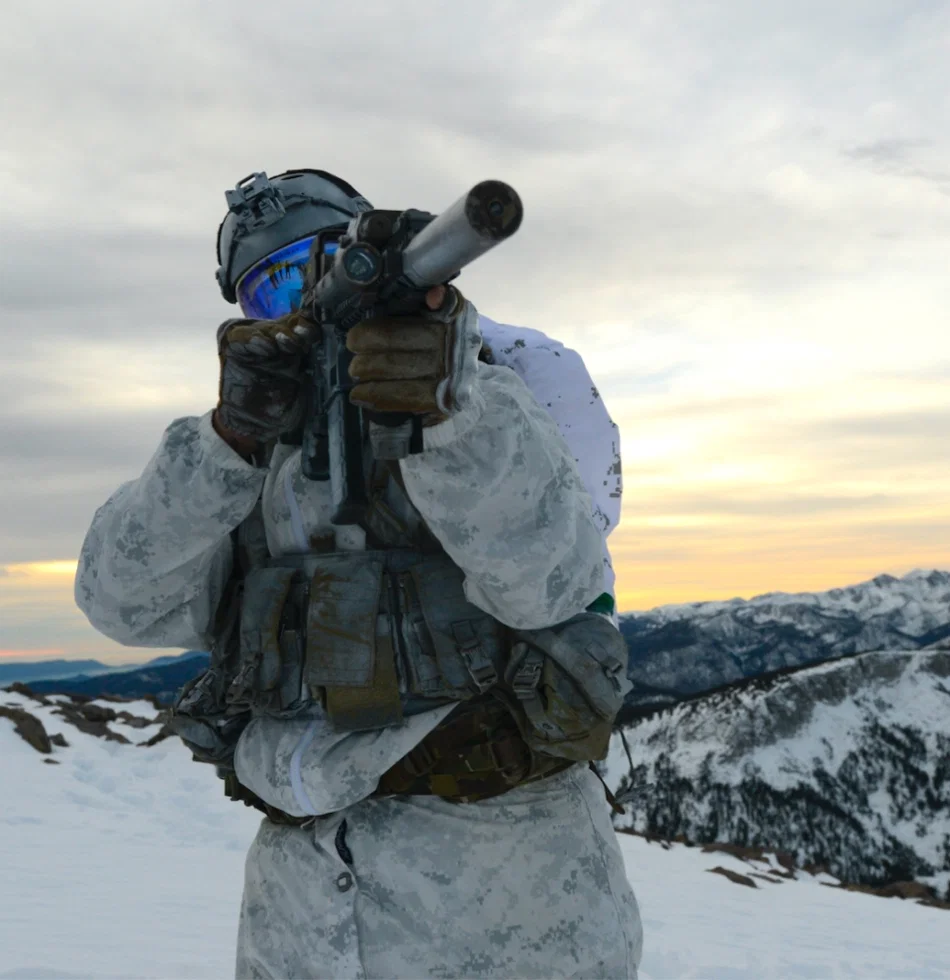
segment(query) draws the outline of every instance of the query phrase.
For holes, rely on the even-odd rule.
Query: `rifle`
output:
[[[421,417],[406,413],[369,412],[350,403],[348,395],[353,386],[348,371],[353,356],[346,348],[346,332],[366,318],[417,313],[424,309],[427,290],[455,278],[463,267],[518,231],[524,211],[515,189],[499,181],[480,182],[439,216],[416,210],[403,211],[369,210],[358,215],[347,224],[319,232],[313,243],[306,271],[302,306],[322,328],[323,342],[314,345],[310,354],[307,405],[301,438],[301,468],[307,479],[330,482],[334,525],[360,525],[370,500],[368,481],[374,460],[397,460],[422,450]]]

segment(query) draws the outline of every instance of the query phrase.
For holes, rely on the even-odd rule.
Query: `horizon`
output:
[[[252,172],[314,166],[338,173],[380,207],[442,209],[482,178],[504,179],[519,191],[526,214],[519,234],[463,272],[459,287],[487,317],[543,331],[580,352],[620,432],[625,490],[622,521],[609,538],[621,613],[680,603],[825,590],[921,567],[950,567],[950,476],[944,457],[950,414],[947,248],[950,243],[950,6],[926,0],[712,5],[544,0],[415,3],[409,11],[366,0],[359,32],[345,10],[285,0],[281,16],[261,18],[253,4],[151,6],[132,17],[118,0],[91,7],[51,0],[23,8],[0,39],[0,83],[31,96],[0,105],[7,147],[0,155],[0,334],[5,344],[0,366],[0,654],[120,660],[165,652],[119,646],[96,633],[73,604],[71,572],[93,514],[120,484],[140,474],[172,419],[208,412],[217,397],[216,327],[235,310],[220,298],[214,279],[216,230],[225,210],[224,191]],[[350,79],[358,62],[360,84],[326,85],[326,78]],[[425,51],[407,68],[404,51]],[[288,75],[288,64],[320,67]]]
[[[0,664],[20,662],[24,663],[63,660],[96,660],[107,666],[126,665],[133,669],[145,662],[163,656],[174,656],[189,652],[207,653],[207,651],[187,650],[180,648],[147,648],[123,647],[101,637],[107,652],[99,653],[92,651],[70,654],[65,650],[27,650],[15,651],[0,649]],[[915,568],[898,575],[884,571],[858,582],[851,582],[844,585],[834,585],[821,589],[792,592],[773,590],[748,596],[734,596],[712,599],[686,600],[685,604],[700,605],[712,602],[744,601],[749,602],[775,595],[799,595],[818,594],[836,589],[842,589],[864,585],[883,575],[890,575],[900,581],[916,575],[922,577],[937,572],[950,575],[950,567],[944,568]],[[644,615],[665,607],[684,603],[664,603],[649,609],[633,610],[617,610],[620,617]],[[109,647],[117,647],[118,651],[110,652]]]

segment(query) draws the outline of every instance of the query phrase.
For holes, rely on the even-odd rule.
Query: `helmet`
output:
[[[291,311],[299,301],[303,274],[313,236],[325,228],[348,223],[353,216],[372,209],[372,205],[347,182],[324,170],[290,170],[269,179],[264,172],[251,174],[225,193],[229,211],[219,227],[217,242],[218,269],[216,276],[223,298],[230,303],[240,302],[246,317],[271,318]]]

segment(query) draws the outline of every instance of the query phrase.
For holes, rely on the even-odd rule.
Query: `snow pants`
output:
[[[638,908],[626,874],[601,786],[590,769],[577,765],[553,777],[515,789],[496,799],[457,805],[434,796],[369,799],[303,827],[278,826],[264,820],[248,854],[237,950],[236,977],[274,980],[290,978],[387,978],[602,978],[636,980],[643,935]]]

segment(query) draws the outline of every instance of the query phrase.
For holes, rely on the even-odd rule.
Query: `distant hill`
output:
[[[164,704],[171,704],[177,691],[206,667],[210,659],[207,653],[191,651],[185,656],[156,658],[160,663],[98,675],[44,680],[29,683],[34,692],[46,694],[54,693],[77,694],[95,697],[107,694],[135,698],[152,695]]]
[[[192,650],[176,655],[159,656],[142,664],[126,664],[121,668],[123,671],[153,667],[157,667],[179,662],[187,659],[202,658],[207,661],[209,655],[205,652]]]
[[[38,662],[24,662],[0,663],[0,687],[17,681],[27,683],[35,680],[73,676],[79,674],[87,675],[110,672],[113,668],[96,660],[66,660],[61,659]]]
[[[177,655],[164,655],[139,664],[108,665],[94,659],[80,660],[70,660],[62,659],[32,662],[19,661],[7,663],[0,663],[0,687],[16,682],[29,683],[36,681],[69,678],[88,678],[99,675],[141,670],[152,667],[162,666],[197,657],[207,658],[207,654],[197,651],[187,651]]]

